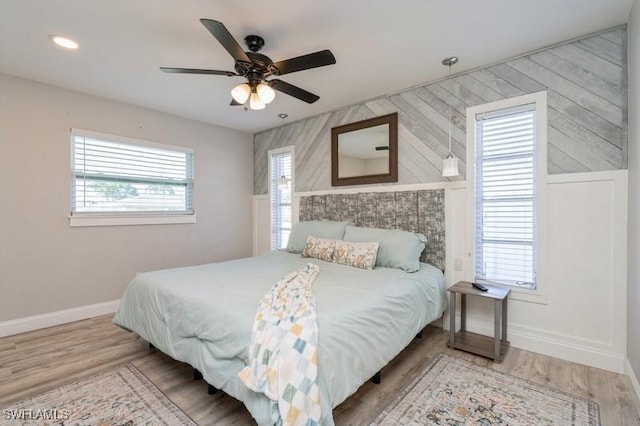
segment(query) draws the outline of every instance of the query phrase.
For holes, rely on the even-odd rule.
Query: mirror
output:
[[[397,161],[397,112],[387,115],[348,124],[332,128],[332,186],[394,182],[398,182]]]

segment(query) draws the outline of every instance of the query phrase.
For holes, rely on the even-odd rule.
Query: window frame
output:
[[[194,157],[195,153],[193,149],[181,146],[170,145],[117,135],[74,128],[70,130],[69,149],[70,168],[69,199],[70,213],[68,218],[70,227],[137,225],[180,224],[191,224],[197,221],[194,204],[195,174],[195,156],[192,160],[192,166],[191,177],[192,183],[188,190],[191,191],[192,210],[185,212],[138,212],[134,211],[122,212],[75,212],[73,202],[75,181],[74,164],[74,137],[78,136],[118,143],[188,153]]]
[[[274,250],[273,231],[272,227],[273,221],[272,191],[272,180],[271,178],[273,170],[273,155],[288,152],[291,154],[291,177],[290,181],[291,197],[291,206],[290,204],[292,223],[293,221],[293,210],[295,187],[294,188],[295,176],[295,146],[291,145],[283,148],[273,149],[268,151],[268,188],[269,210],[269,246],[270,250]]]
[[[484,114],[529,104],[535,104],[535,147],[536,151],[535,166],[535,185],[536,197],[535,216],[536,250],[534,256],[536,260],[535,270],[536,280],[536,289],[531,289],[503,284],[511,289],[511,298],[530,302],[547,304],[546,255],[546,228],[547,151],[547,92],[543,91],[469,107],[466,110],[466,127],[467,131],[466,150],[467,212],[467,227],[468,231],[467,252],[468,259],[467,280],[473,281],[475,277],[476,241],[475,231],[476,227],[475,166],[475,153],[477,132],[476,125],[476,115]]]

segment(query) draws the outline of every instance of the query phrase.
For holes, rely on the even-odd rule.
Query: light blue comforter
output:
[[[173,358],[187,363],[200,370],[207,382],[242,401],[260,426],[279,424],[278,409],[262,394],[255,393],[242,384],[236,374],[246,366],[254,316],[262,296],[284,275],[310,263],[320,266],[320,273],[313,285],[319,326],[318,379],[323,414],[322,425],[334,425],[330,410],[343,401],[399,353],[425,325],[441,316],[445,308],[446,290],[442,271],[423,263],[419,272],[407,273],[399,269],[379,268],[369,271],[302,257],[296,254],[274,251],[260,256],[232,261],[150,272],[137,275],[127,287],[113,322],[136,333]]]

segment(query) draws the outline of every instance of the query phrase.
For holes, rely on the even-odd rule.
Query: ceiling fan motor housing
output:
[[[235,69],[238,75],[244,76],[249,79],[262,80],[267,75],[280,73],[273,65],[273,61],[265,55],[253,52],[246,52],[247,56],[251,59],[251,64],[240,62],[235,62]]]
[[[244,38],[244,40],[248,47],[251,52],[258,52],[263,47],[265,43],[263,38],[257,35],[249,35]]]

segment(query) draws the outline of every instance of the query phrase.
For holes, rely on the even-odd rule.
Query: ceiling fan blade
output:
[[[202,69],[180,68],[166,67],[160,67],[160,70],[167,73],[172,73],[195,74],[200,74],[221,75],[232,76],[236,76],[239,74],[229,71],[214,70]]]
[[[221,22],[204,18],[199,20],[229,53],[233,57],[236,62],[242,62],[251,64],[251,60],[244,51],[235,39]]]
[[[239,106],[244,105],[238,102],[234,99],[232,97],[231,103],[230,101],[230,106]]]
[[[274,63],[273,66],[279,70],[278,76],[290,73],[324,66],[334,64],[336,63],[336,59],[330,50],[324,50],[305,55],[288,59]]]
[[[310,104],[313,103],[319,99],[319,96],[316,95],[298,87],[277,79],[274,79],[267,82],[273,89],[299,99]]]

